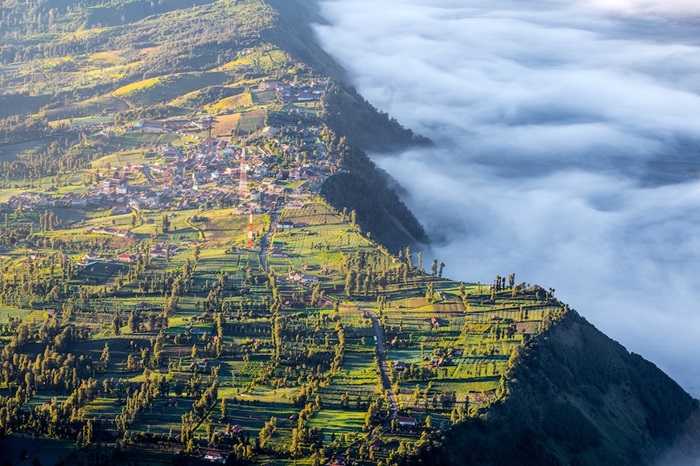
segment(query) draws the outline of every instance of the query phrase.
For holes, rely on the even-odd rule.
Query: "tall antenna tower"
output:
[[[247,177],[246,154],[246,141],[247,140],[243,139],[243,145],[240,165],[239,182],[238,196],[242,199],[248,196]]]
[[[248,239],[247,243],[248,249],[252,249],[253,247],[253,216],[252,203],[249,208],[249,214],[248,235]]]

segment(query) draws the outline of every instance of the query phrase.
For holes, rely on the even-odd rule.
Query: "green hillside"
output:
[[[547,290],[504,274],[488,284],[454,282],[443,276],[446,258],[422,258],[426,232],[396,194],[396,183],[364,153],[429,143],[373,108],[344,81],[343,71],[316,43],[308,22],[320,21],[313,2],[290,0],[133,1],[27,2],[0,1],[0,464],[344,464],[376,465],[403,464],[651,464],[674,440],[694,446],[687,419],[697,419],[696,403],[656,367],[606,338]]]

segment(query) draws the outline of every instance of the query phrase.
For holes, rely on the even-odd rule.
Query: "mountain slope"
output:
[[[177,213],[177,230],[166,233],[167,210],[136,209],[111,219],[111,224],[136,233],[140,246],[104,239],[66,208],[65,224],[21,201],[6,212],[7,244],[13,247],[31,236],[44,248],[23,266],[27,250],[10,250],[18,261],[3,264],[19,277],[62,246],[60,271],[99,249],[113,256],[148,253],[159,233],[183,250],[175,261],[154,259],[155,280],[192,273],[191,262],[210,266],[197,287],[164,284],[161,292],[138,288],[136,264],[124,289],[115,280],[113,293],[80,275],[72,284],[47,261],[42,280],[31,278],[4,280],[5,288],[32,287],[31,296],[17,292],[11,304],[16,311],[34,301],[60,309],[68,303],[81,311],[61,328],[94,320],[95,302],[127,300],[102,315],[98,325],[117,328],[137,301],[131,315],[161,316],[163,309],[181,313],[169,323],[184,327],[185,319],[214,319],[208,312],[228,311],[229,326],[217,323],[228,347],[221,350],[236,371],[253,370],[249,386],[227,387],[232,400],[257,384],[267,393],[287,390],[274,414],[303,421],[280,429],[269,451],[256,447],[256,453],[288,459],[297,434],[303,433],[304,453],[318,461],[336,451],[346,451],[354,442],[326,441],[304,423],[325,407],[340,419],[354,415],[354,434],[370,443],[362,429],[366,410],[368,431],[384,423],[370,335],[360,308],[371,308],[381,315],[392,353],[410,362],[405,370],[392,373],[404,402],[432,399],[432,414],[446,426],[450,423],[449,393],[455,385],[461,402],[472,402],[466,421],[437,434],[419,413],[420,427],[404,436],[409,443],[423,435],[405,455],[395,439],[388,442],[390,464],[498,464],[547,465],[650,464],[678,437],[697,403],[655,366],[610,340],[572,311],[565,310],[554,323],[536,327],[559,302],[532,289],[501,288],[490,297],[480,284],[461,285],[441,279],[441,273],[425,274],[405,255],[390,257],[359,236],[355,227],[314,205],[315,199],[290,214],[292,227],[278,238],[295,255],[279,250],[277,268],[286,296],[267,296],[266,275],[252,277],[259,251],[244,251],[226,235],[246,237],[246,218],[230,216],[230,204],[202,202],[202,214]],[[191,3],[175,0],[154,3],[86,0],[72,9],[52,0],[30,2],[2,2],[0,9],[0,84],[0,157],[4,189],[35,190],[28,198],[44,206],[44,195],[62,187],[63,202],[80,204],[79,193],[121,174],[143,193],[150,191],[154,171],[133,169],[134,165],[150,166],[159,146],[174,143],[185,150],[207,139],[206,117],[216,118],[220,139],[251,139],[266,126],[294,127],[284,144],[258,142],[255,155],[272,160],[281,175],[303,157],[327,157],[329,175],[317,192],[337,211],[346,213],[368,236],[395,252],[428,240],[420,224],[399,198],[400,188],[368,158],[367,151],[385,152],[425,141],[369,105],[347,82],[344,71],[319,45],[308,22],[322,21],[311,0],[222,0]],[[291,106],[267,87],[270,81],[324,83],[332,77],[317,104]],[[173,130],[153,136],[133,130],[137,120],[173,118],[199,124],[185,136]],[[517,323],[544,331],[511,358],[511,372],[501,372],[513,347],[519,348],[525,337],[514,331]],[[292,282],[292,267],[317,272],[318,288]],[[355,377],[369,382],[356,398],[339,401]],[[304,358],[333,359],[333,368],[309,370]],[[174,338],[166,344],[173,358],[192,349]],[[88,220],[103,231],[107,213],[96,208]],[[260,366],[250,367],[239,348],[250,347]],[[125,362],[107,368],[120,377],[135,368]],[[179,381],[196,379],[196,372],[177,370]],[[23,343],[36,347],[25,321]],[[279,179],[288,195],[300,186]],[[120,399],[107,392],[105,404],[119,406]],[[248,294],[254,283],[255,309],[249,309]],[[199,192],[236,191],[233,177],[228,187]],[[131,343],[137,362],[148,356]],[[151,434],[151,423],[142,422],[140,434]],[[539,317],[524,317],[523,307],[530,307]],[[323,392],[334,379],[342,389]],[[358,357],[366,362],[359,371],[351,365]],[[197,172],[190,171],[178,181],[196,179]],[[215,344],[200,342],[216,357]],[[226,233],[231,223],[238,223],[237,233]],[[288,358],[278,367],[285,344]],[[318,393],[314,406],[303,403]],[[339,368],[347,351],[349,366]],[[178,295],[188,294],[178,310]],[[91,235],[92,247],[80,235]],[[103,345],[92,352],[98,360]],[[61,240],[51,241],[64,228]],[[148,300],[153,309],[140,309]],[[4,337],[13,339],[11,326]]]
[[[432,464],[527,465],[594,465],[609,464],[634,466],[652,465],[682,432],[691,415],[698,416],[697,403],[676,383],[654,365],[640,356],[628,353],[621,345],[607,337],[572,310],[547,331],[530,343],[522,353],[520,362],[510,375],[509,395],[484,415],[453,428],[436,444],[425,444],[415,456],[404,458],[403,464]]]

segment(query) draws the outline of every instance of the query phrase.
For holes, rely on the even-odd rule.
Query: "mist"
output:
[[[324,0],[321,11],[329,23],[316,28],[325,48],[345,67],[360,92],[376,106],[435,143],[435,147],[396,154],[372,154],[375,161],[399,181],[408,192],[405,200],[431,235],[433,255],[446,263],[445,274],[456,280],[490,283],[495,275],[516,272],[516,280],[555,288],[557,296],[610,336],[658,365],[696,397],[700,397],[700,336],[700,278],[700,79],[700,4],[694,1],[620,0],[489,0]]]

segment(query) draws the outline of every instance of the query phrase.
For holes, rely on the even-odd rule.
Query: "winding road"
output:
[[[390,412],[384,424],[384,428],[387,429],[392,421],[397,417],[399,411],[396,396],[389,377],[389,370],[386,355],[386,349],[383,331],[376,315],[372,312],[367,310],[362,311],[369,316],[372,321],[376,343],[376,351],[379,364],[383,389],[387,392],[388,403]]]

